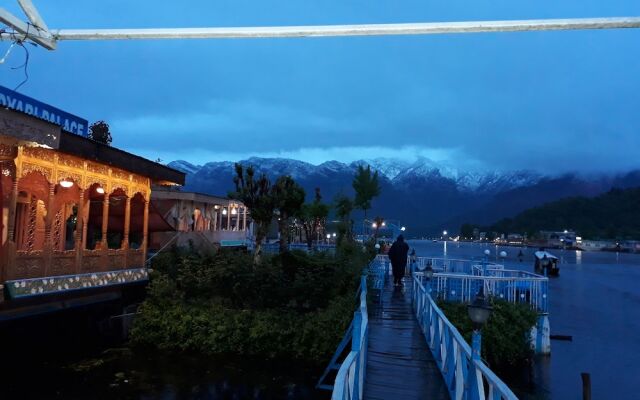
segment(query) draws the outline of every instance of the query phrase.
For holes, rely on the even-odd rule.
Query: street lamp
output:
[[[424,274],[425,277],[427,281],[429,296],[431,293],[431,280],[433,277],[434,271],[430,260],[429,260],[425,269]]]
[[[484,288],[481,287],[473,302],[467,306],[469,318],[470,318],[473,324],[474,328],[472,336],[472,358],[479,361],[481,357],[481,330],[489,318],[492,311],[492,308],[484,295]]]
[[[403,225],[400,229],[401,231],[405,231],[406,229],[405,225],[404,227]]]
[[[443,232],[443,236],[446,236],[448,232],[445,230]]]

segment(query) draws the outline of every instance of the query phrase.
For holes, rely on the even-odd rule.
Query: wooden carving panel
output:
[[[41,174],[50,182],[52,181],[52,169],[48,167],[27,162],[23,162],[22,164],[21,179],[27,175],[32,172],[37,172]]]
[[[62,275],[69,275],[75,272],[75,251],[65,251],[54,254],[52,262],[51,271],[50,276]]]
[[[19,279],[40,277],[44,275],[44,267],[45,261],[42,252],[37,251],[31,252],[25,252],[19,251],[16,257],[15,272],[15,276],[8,278],[11,279]]]

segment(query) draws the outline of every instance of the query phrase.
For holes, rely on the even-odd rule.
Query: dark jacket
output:
[[[392,245],[388,253],[389,258],[391,263],[393,267],[400,267],[405,268],[407,261],[407,256],[409,251],[409,247],[404,241],[404,239],[401,234],[396,241]]]

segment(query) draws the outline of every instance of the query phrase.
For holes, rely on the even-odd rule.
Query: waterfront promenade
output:
[[[449,397],[442,375],[435,361],[413,313],[411,301],[412,284],[410,278],[405,278],[405,287],[396,289],[388,280],[381,294],[382,302],[371,309],[369,320],[369,339],[366,369],[367,373],[364,389],[364,399],[448,399]]]

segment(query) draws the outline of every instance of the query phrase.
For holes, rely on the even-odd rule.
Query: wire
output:
[[[24,72],[24,78],[14,89],[14,91],[18,91],[18,89],[22,86],[29,80],[28,67],[30,56],[29,52],[24,43],[20,41],[21,42],[16,42],[17,45],[21,47],[25,50],[25,59],[24,63],[19,66],[13,67],[10,68],[13,70],[19,69],[23,68]]]
[[[17,45],[23,48],[25,52],[25,61],[20,65],[15,67],[11,67],[12,70],[23,69],[24,73],[24,80],[19,83],[14,89],[14,91],[18,91],[18,89],[24,85],[29,79],[28,68],[30,58],[30,54],[28,49],[24,43],[28,40],[29,36],[29,31],[32,25],[29,22],[27,25],[27,30],[25,33],[23,38],[17,38],[13,35],[14,40],[12,46]]]

